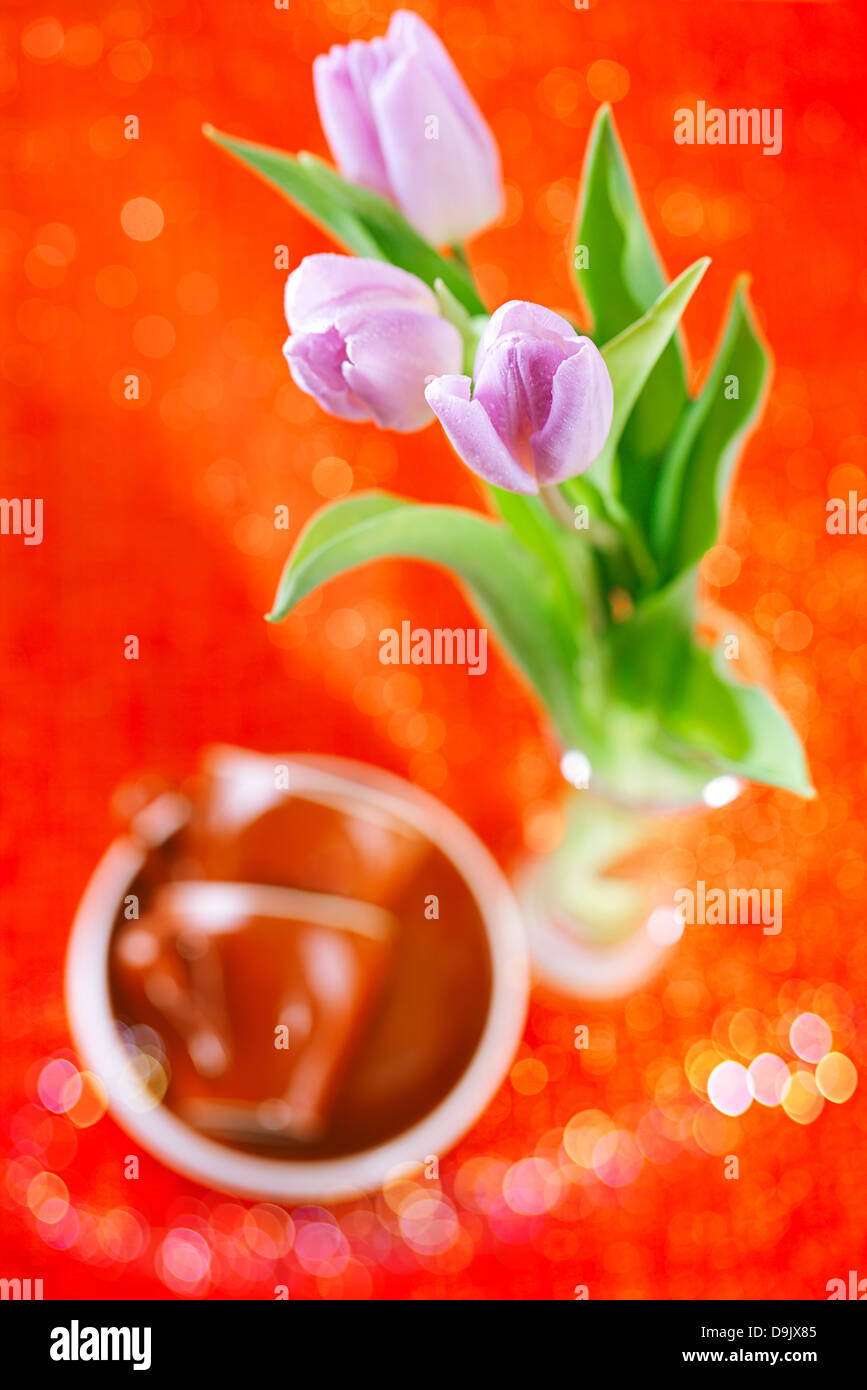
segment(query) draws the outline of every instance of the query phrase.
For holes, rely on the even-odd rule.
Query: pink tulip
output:
[[[441,41],[417,14],[398,10],[392,17],[386,36],[368,42],[354,41],[345,47],[336,46],[314,61],[314,86],[322,124],[337,165],[348,179],[373,189],[395,202],[412,225],[435,245],[462,241],[497,218],[503,205],[499,155],[490,131]]]
[[[508,491],[528,494],[586,471],[603,447],[612,422],[613,392],[609,374],[598,348],[560,316],[540,306],[522,301],[509,301],[495,312],[481,337],[475,358],[474,376],[444,375],[427,386],[426,397],[461,459],[482,478]]]
[[[431,423],[432,416],[423,392],[430,377],[459,370],[464,349],[457,329],[439,315],[436,296],[421,280],[397,267],[378,261],[327,253],[308,256],[286,281],[285,310],[291,335],[283,348],[293,378],[302,391],[314,397],[325,411],[348,420],[374,420],[381,427],[408,433]]]

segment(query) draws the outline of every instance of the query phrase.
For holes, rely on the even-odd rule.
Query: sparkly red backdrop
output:
[[[701,1091],[709,1062],[785,1045],[787,1023],[799,1010],[819,1013],[859,1072],[867,1066],[864,827],[867,538],[826,535],[825,497],[867,491],[864,337],[864,12],[854,4],[600,0],[585,12],[562,0],[420,7],[445,40],[492,123],[503,150],[509,204],[503,224],[472,245],[472,260],[489,304],[517,296],[569,307],[566,247],[587,127],[599,100],[612,101],[651,223],[670,272],[709,251],[714,263],[686,319],[697,379],[707,362],[733,274],[746,268],[778,369],[763,427],[747,451],[723,541],[704,567],[709,594],[742,615],[763,642],[781,698],[808,742],[818,801],[757,790],[671,845],[659,868],[673,883],[758,872],[786,888],[786,925],[778,938],[736,928],[689,931],[660,980],[628,1002],[604,1008],[536,1001],[514,1073],[470,1138],[442,1162],[440,1185],[285,1218],[195,1187],[144,1156],[138,1182],[122,1177],[129,1142],[108,1118],[46,1111],[38,1087],[47,1059],[70,1054],[60,981],[69,924],[88,874],[113,833],[109,799],[120,780],[145,768],[183,776],[203,742],[218,738],[273,751],[334,750],[390,767],[438,793],[474,826],[506,864],[521,847],[543,848],[557,831],[556,771],[529,699],[497,658],[483,682],[446,668],[386,678],[376,658],[378,630],[408,615],[421,625],[466,623],[464,602],[447,576],[408,564],[387,563],[334,583],[276,629],[262,623],[288,543],[272,524],[274,506],[289,505],[292,533],[323,500],[374,484],[423,498],[475,503],[476,493],[437,430],[404,439],[330,421],[292,386],[279,351],[284,335],[275,245],[288,244],[292,263],[326,243],[300,216],[201,138],[201,122],[280,146],[325,152],[312,97],[311,58],[331,44],[384,31],[388,13],[357,0],[226,3],[7,1],[0,19],[4,184],[0,237],[6,312],[0,334],[5,496],[44,497],[44,543],[0,536],[3,766],[2,1274],[44,1278],[46,1297],[272,1296],[277,1282],[299,1297],[569,1297],[583,1283],[594,1297],[824,1297],[827,1280],[867,1266],[864,1232],[865,1114],[860,1098],[821,1105],[806,1082],[799,1103],[725,1119]],[[783,152],[675,145],[672,112],[697,100],[783,109]],[[578,1143],[563,1160],[562,1132],[617,1136],[607,1182]],[[571,1045],[576,1023],[589,1022],[605,1045],[580,1053]],[[134,370],[144,383],[140,403],[123,402],[122,379]],[[123,660],[126,635],[139,636],[140,660]],[[729,1153],[740,1156],[739,1180],[723,1177]],[[139,139],[123,139],[127,116],[138,116]]]

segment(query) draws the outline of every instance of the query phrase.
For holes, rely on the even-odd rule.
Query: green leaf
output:
[[[282,193],[329,232],[346,247],[357,255],[381,258],[379,244],[347,200],[335,198],[293,157],[283,152],[227,135],[206,124],[202,129],[207,138],[230,153]]]
[[[509,492],[488,484],[486,490],[499,514],[526,548],[534,553],[550,572],[558,592],[556,599],[563,621],[574,635],[578,650],[573,669],[578,681],[578,697],[585,737],[601,723],[605,706],[606,681],[600,635],[607,621],[604,593],[596,558],[586,538],[575,531],[573,508],[560,488],[543,488],[538,495],[526,495]]]
[[[516,493],[501,489],[492,484],[486,484],[486,491],[498,513],[511,528],[525,547],[535,552],[542,561],[558,572],[563,573],[562,560],[564,527],[545,506],[540,495],[529,495]]]
[[[725,672],[726,662],[722,653],[692,645],[680,676],[678,698],[668,710],[664,722],[668,730],[679,740],[714,757],[720,768],[762,784],[784,788],[804,797],[811,798],[815,795],[801,742],[779,705],[762,687],[733,682]]]
[[[651,521],[651,544],[667,577],[695,563],[716,542],[724,499],[745,437],[761,410],[770,358],[759,336],[742,280],[735,287],[722,340],[703,390],[686,411],[661,470],[654,497]],[[737,378],[738,399],[729,399],[731,378]]]
[[[349,525],[358,525],[370,518],[376,518],[386,510],[389,504],[396,506],[402,505],[401,500],[373,490],[352,497],[343,502],[322,507],[311,519],[302,531],[291,554],[291,565],[296,572],[303,561],[334,539],[339,539]],[[297,596],[291,605],[275,617],[274,613],[268,615],[268,621],[278,621],[285,617],[293,605],[299,601]],[[286,579],[285,569],[280,584]]]
[[[700,645],[691,629],[698,573],[694,566],[638,605],[629,621],[612,629],[609,641],[618,703],[643,711],[654,710],[661,733],[667,737],[674,752],[708,762],[715,772],[731,772],[757,782],[782,787],[804,796],[814,795],[800,740],[777,703],[762,689],[730,680],[722,654]]]
[[[367,228],[371,230],[381,248],[382,258],[411,271],[433,287],[440,279],[472,315],[486,314],[485,307],[477,293],[469,266],[454,256],[447,258],[439,254],[407,221],[402,214],[392,203],[370,190],[346,180],[323,161],[308,153],[300,152],[298,162],[308,175],[316,180],[322,190],[337,200],[346,200]]]
[[[573,628],[563,615],[558,589],[549,569],[506,528],[478,514],[459,508],[416,504],[382,493],[365,493],[330,506],[313,517],[284,568],[269,621],[281,621],[301,599],[326,580],[377,558],[394,557],[425,559],[448,568],[467,584],[482,614],[539,695],[566,740],[575,735],[576,705],[573,671],[577,655]]]
[[[457,260],[444,258],[412,228],[396,207],[372,191],[351,183],[315,157],[304,152],[298,156],[234,137],[205,126],[204,134],[274,186],[354,254],[384,260],[413,273],[432,287],[440,278],[471,315],[483,313],[485,308],[475,289],[471,276]]]
[[[690,299],[710,263],[706,256],[695,262],[662,292],[648,311],[603,347],[601,351],[608,368],[614,390],[614,409],[611,429],[603,450],[587,474],[605,495],[619,491],[614,471],[617,449],[627,421],[638,397],[671,338]]]
[[[577,283],[594,319],[594,337],[598,344],[612,339],[648,310],[664,290],[668,279],[652,240],[608,106],[599,108],[590,136],[582,174],[576,243],[587,248],[588,266],[573,265]],[[688,398],[683,357],[676,337],[661,355],[634,408],[624,439],[624,452],[630,461],[626,501],[638,515],[643,513],[647,483]]]
[[[660,711],[666,704],[690,643],[697,581],[697,569],[678,577],[677,581],[651,594],[637,604],[628,621],[612,626],[608,638],[618,700],[633,707],[645,706]]]
[[[460,332],[463,345],[462,372],[472,378],[479,341],[489,318],[487,314],[471,316],[463,305],[448,288],[441,278],[437,278],[433,287],[439,303],[441,315]]]

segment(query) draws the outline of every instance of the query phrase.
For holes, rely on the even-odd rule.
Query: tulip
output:
[[[475,358],[473,377],[446,374],[428,384],[426,397],[461,459],[482,478],[506,490],[529,494],[584,472],[601,451],[611,427],[614,389],[604,361],[596,346],[556,313],[529,302],[511,301],[496,310],[481,336]]]
[[[435,375],[459,370],[464,349],[458,329],[439,315],[437,298],[423,281],[397,267],[378,261],[326,253],[308,256],[286,281],[285,310],[291,335],[283,348],[293,378],[302,391],[314,397],[323,409],[345,420],[374,420],[380,427],[405,432],[419,430],[433,418],[424,396],[425,384]]]
[[[375,190],[397,204],[411,224],[434,245],[462,241],[498,217],[503,203],[499,155],[491,133],[441,41],[417,14],[398,10],[392,17],[386,36],[369,42],[353,41],[347,47],[336,46],[314,61],[314,87],[322,124],[337,165],[347,178]]]

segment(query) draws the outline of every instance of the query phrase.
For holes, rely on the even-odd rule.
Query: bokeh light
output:
[[[708,1079],[707,1086],[708,1097],[714,1106],[725,1115],[736,1116],[747,1110],[753,1099],[746,1069],[739,1063],[730,1060],[722,1062],[714,1068]]]
[[[747,1070],[748,1086],[753,1097],[761,1104],[768,1107],[780,1105],[789,1080],[789,1069],[782,1059],[771,1053],[766,1052],[758,1055],[751,1062]]]
[[[789,1030],[789,1040],[792,1050],[803,1060],[817,1064],[832,1047],[832,1034],[826,1022],[814,1013],[804,1013],[795,1018]]]
[[[850,1099],[856,1089],[858,1077],[856,1068],[849,1058],[839,1052],[828,1052],[821,1058],[816,1069],[815,1079],[818,1090],[827,1099],[840,1105]]]

